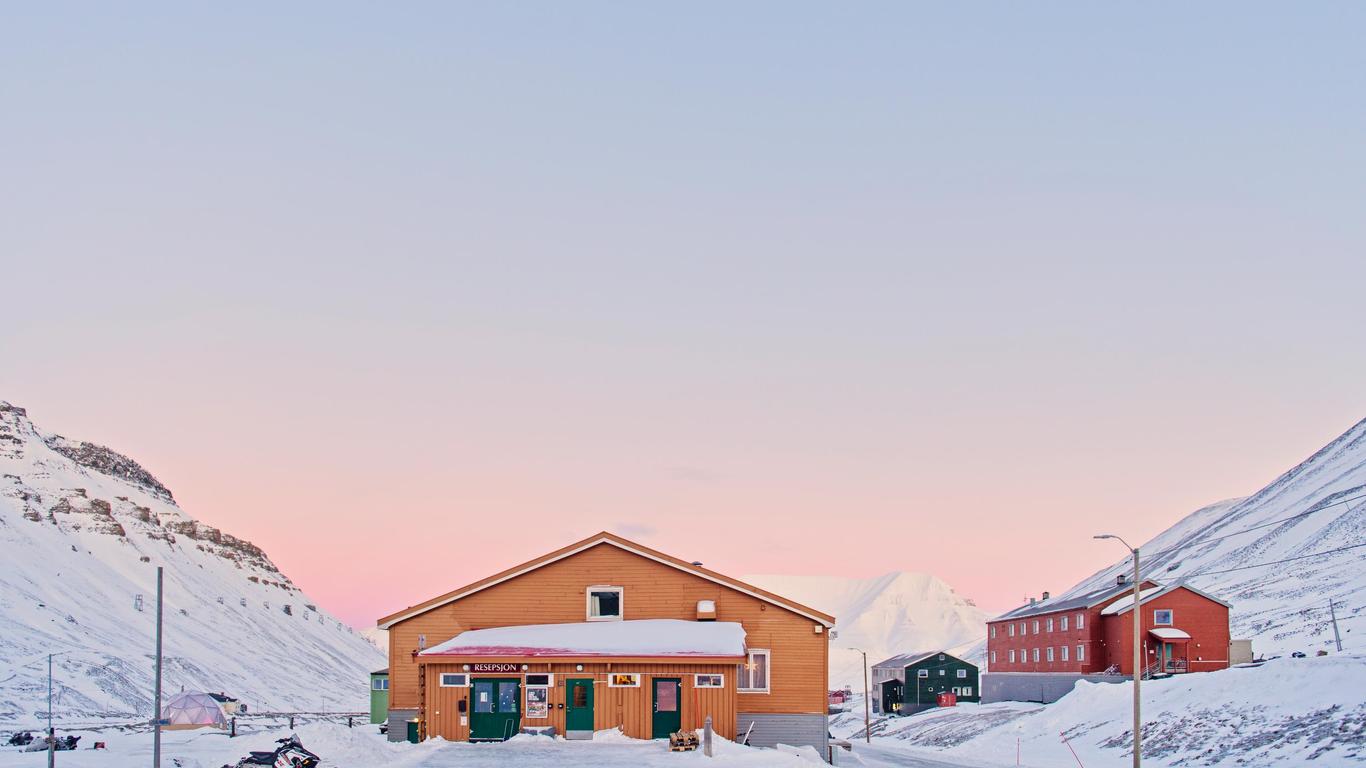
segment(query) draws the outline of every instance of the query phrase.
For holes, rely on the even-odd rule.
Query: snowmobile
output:
[[[71,751],[77,749],[77,743],[81,737],[77,736],[66,736],[64,737],[57,737],[51,740],[53,751]],[[40,752],[48,750],[50,737],[43,737],[39,739],[31,739],[24,752]]]
[[[222,768],[249,768],[253,766],[270,766],[274,768],[314,768],[321,764],[321,759],[315,754],[305,749],[295,734],[287,738],[277,740],[279,747],[272,752],[252,751],[248,756],[241,759],[233,766],[226,765]]]
[[[7,746],[26,746],[35,739],[31,733],[25,731],[14,733],[7,742]]]

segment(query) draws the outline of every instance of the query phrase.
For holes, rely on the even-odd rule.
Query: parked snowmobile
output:
[[[26,746],[34,740],[33,735],[26,731],[14,733],[7,742],[7,746]]]
[[[64,737],[57,737],[51,740],[53,751],[70,751],[77,749],[77,743],[81,737],[77,736],[66,736]],[[44,737],[37,739],[32,739],[24,750],[26,752],[38,752],[47,751],[49,747],[49,737]]]
[[[287,738],[277,740],[279,747],[272,752],[252,751],[248,756],[241,759],[233,766],[226,766],[222,768],[249,768],[253,766],[269,766],[273,768],[314,768],[321,764],[321,759],[315,754],[305,749],[295,734]]]

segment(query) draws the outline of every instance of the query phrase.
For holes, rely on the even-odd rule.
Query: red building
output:
[[[1128,675],[1133,673],[1133,587],[1121,579],[1112,586],[1072,598],[1050,602],[1047,592],[1043,597],[988,622],[988,669],[992,672],[1020,672],[1092,674],[1108,672]],[[1145,580],[1141,595],[1140,624],[1146,673],[1179,673],[1223,669],[1229,667],[1229,604],[1185,584],[1162,585]]]

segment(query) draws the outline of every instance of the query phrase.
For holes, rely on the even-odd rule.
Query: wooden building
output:
[[[407,719],[418,719],[420,736],[458,740],[500,740],[527,729],[548,730],[573,738],[591,738],[594,731],[619,727],[632,738],[661,738],[679,729],[698,729],[709,715],[717,732],[730,739],[748,737],[752,745],[811,744],[824,753],[827,735],[828,632],[835,618],[726,576],[604,532],[380,619],[390,638],[389,738],[402,739]]]
[[[988,670],[993,673],[1133,674],[1133,622],[1136,614],[1140,622],[1145,676],[1225,669],[1230,665],[1229,604],[1186,584],[1163,585],[1147,580],[1141,586],[1141,609],[1134,613],[1132,584],[1120,578],[1115,584],[1093,592],[1052,602],[1047,595],[988,622]]]
[[[388,718],[389,700],[389,681],[388,668],[370,673],[370,723],[375,724],[386,722]]]

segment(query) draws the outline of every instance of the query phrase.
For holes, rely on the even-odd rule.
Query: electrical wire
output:
[[[1273,565],[1326,555],[1334,554],[1366,546],[1366,542],[1356,544],[1325,551],[1278,560],[1226,569],[1200,572],[1188,575],[1184,578],[1194,578],[1202,576],[1226,573]]]

